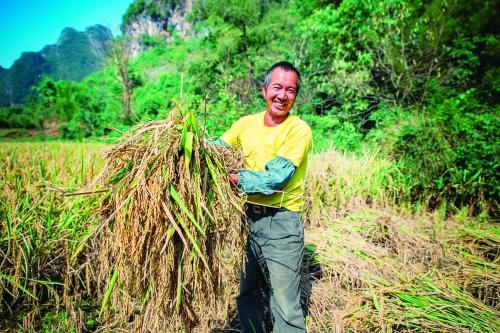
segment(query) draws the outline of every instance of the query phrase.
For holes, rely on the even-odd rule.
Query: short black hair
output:
[[[300,89],[301,81],[301,77],[300,73],[296,67],[291,63],[287,61],[281,61],[272,65],[267,71],[263,81],[263,85],[267,88],[270,82],[271,76],[272,73],[274,69],[279,68],[280,68],[286,71],[292,71],[296,73],[298,79],[297,80],[296,94],[297,96]]]

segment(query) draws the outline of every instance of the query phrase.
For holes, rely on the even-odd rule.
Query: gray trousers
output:
[[[300,303],[300,292],[299,288],[301,264],[304,250],[304,229],[300,213],[289,211],[285,209],[271,209],[260,206],[248,205],[246,211],[248,217],[249,231],[247,246],[247,256],[248,260],[240,279],[240,291],[237,301],[238,311],[243,333],[266,332],[266,326],[265,309],[270,308],[273,319],[273,333],[283,333],[306,332],[303,314]]]

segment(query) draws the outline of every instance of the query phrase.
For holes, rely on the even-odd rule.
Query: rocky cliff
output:
[[[27,98],[31,93],[31,87],[38,83],[42,75],[47,75],[57,80],[62,79],[78,81],[101,67],[110,49],[110,43],[112,35],[109,29],[100,25],[94,25],[82,32],[71,28],[64,28],[56,44],[45,46],[40,52],[25,52],[14,63],[10,69],[0,69],[0,106],[6,106],[25,102]]]
[[[193,0],[136,0],[131,5],[124,16],[124,21],[122,27],[122,32],[131,39],[129,49],[130,54],[133,58],[148,47],[144,41],[146,37],[157,37],[167,41],[171,38],[173,31],[185,38],[191,34],[192,28],[191,24],[186,19],[187,14],[191,11]]]

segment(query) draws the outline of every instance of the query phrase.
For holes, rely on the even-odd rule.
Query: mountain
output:
[[[192,33],[192,25],[187,20],[187,15],[191,12],[193,4],[193,0],[134,0],[124,15],[121,29],[124,35],[128,36],[130,39],[128,47],[128,51],[131,57],[135,57],[140,53],[148,48],[147,37],[155,37],[167,41],[172,37],[173,32],[184,38],[189,37]]]
[[[37,83],[42,75],[50,72],[50,65],[42,55],[36,52],[24,52],[19,59],[16,60],[10,69],[6,69],[0,73],[0,106],[5,106],[22,103],[30,92],[30,88]]]
[[[79,81],[89,74],[101,68],[106,57],[110,50],[110,42],[113,37],[109,29],[100,25],[93,25],[82,32],[71,28],[64,28],[56,44],[45,46],[40,52],[25,52],[14,63],[10,69],[0,68],[0,106],[6,106],[23,103],[31,93],[31,87],[38,83],[42,75],[47,75],[57,80],[63,79],[74,81]]]

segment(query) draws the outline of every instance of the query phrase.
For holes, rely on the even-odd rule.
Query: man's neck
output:
[[[286,115],[282,117],[273,117],[267,110],[264,116],[264,125],[268,127],[273,127],[277,126],[283,122],[285,121],[289,114],[289,113]]]

